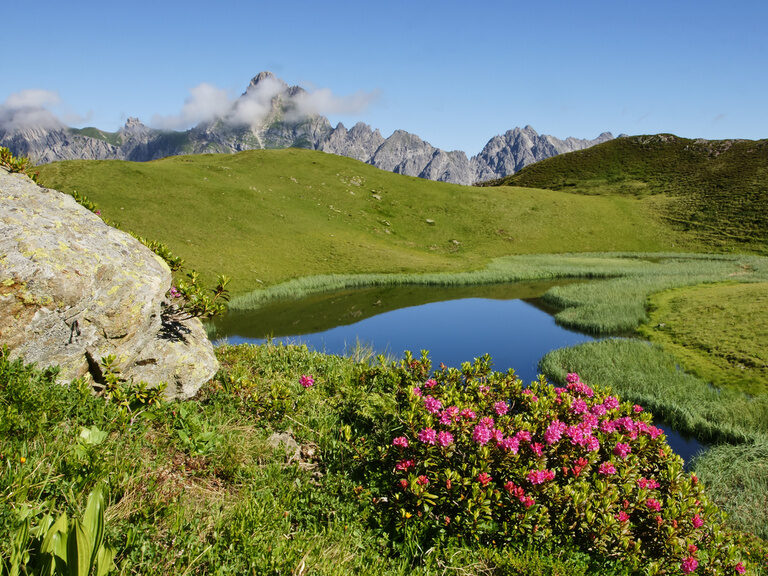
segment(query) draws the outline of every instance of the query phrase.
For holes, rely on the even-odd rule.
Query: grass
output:
[[[693,233],[700,241],[711,245],[732,246],[741,244],[741,250],[752,250],[765,253],[768,245],[768,140],[749,141],[743,140],[706,141],[681,138],[667,134],[623,137],[584,150],[558,156],[530,165],[514,175],[487,184],[543,188],[587,195],[651,198],[657,194],[669,200],[663,207],[665,220],[679,229]]]
[[[737,388],[751,394],[768,394],[768,282],[738,284],[732,283],[698,286],[667,291],[654,295],[650,301],[649,321],[640,329],[643,335],[675,355],[686,369],[717,386]]]
[[[0,479],[0,558],[7,558],[19,512],[26,509],[36,523],[45,513],[65,511],[77,517],[88,492],[99,482],[109,486],[109,505],[106,513],[107,541],[119,550],[116,560],[120,574],[203,574],[432,575],[460,572],[493,575],[516,574],[624,574],[621,564],[566,548],[557,550],[520,544],[506,548],[451,545],[414,554],[373,521],[371,506],[359,487],[361,482],[339,432],[345,424],[359,430],[371,428],[397,402],[383,386],[362,389],[356,376],[369,366],[352,359],[322,355],[300,347],[264,346],[220,347],[217,351],[223,370],[201,392],[196,402],[170,402],[144,408],[129,419],[123,418],[117,406],[91,394],[90,388],[75,380],[68,388],[53,385],[54,375],[10,362],[0,353],[0,449],[3,472]],[[293,451],[269,443],[271,433],[288,431],[303,448],[298,459],[288,458]],[[94,426],[108,434],[96,445],[86,443],[79,431]],[[310,391],[300,388],[299,376],[312,373],[317,383]]]
[[[234,278],[231,288],[236,294],[302,277],[332,274],[452,272],[482,269],[491,259],[510,254],[585,252],[605,250],[632,251],[705,250],[707,245],[689,241],[657,216],[658,198],[585,197],[557,191],[466,187],[393,174],[347,158],[314,151],[289,149],[248,151],[238,154],[183,156],[142,163],[115,161],[66,161],[41,166],[39,179],[45,186],[85,195],[98,204],[104,217],[144,237],[162,241],[210,280],[219,272]]]
[[[707,485],[710,495],[718,505],[728,513],[731,523],[740,529],[768,539],[768,506],[765,506],[768,482],[768,395],[751,397],[737,390],[716,388],[696,377],[681,370],[675,357],[656,346],[639,340],[610,339],[552,351],[541,360],[540,369],[552,380],[563,383],[566,372],[578,372],[586,382],[610,387],[622,398],[640,404],[684,434],[690,434],[705,442],[719,444],[694,460],[693,469]]]

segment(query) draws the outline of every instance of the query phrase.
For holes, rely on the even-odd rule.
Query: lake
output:
[[[406,349],[418,356],[422,349],[428,350],[434,366],[441,362],[454,367],[487,353],[492,356],[494,369],[504,371],[512,368],[525,383],[537,379],[539,361],[548,351],[593,340],[594,336],[558,326],[551,311],[540,298],[551,287],[576,281],[530,282],[495,285],[450,287],[434,286],[392,286],[345,290],[314,295],[295,301],[277,301],[252,312],[231,312],[214,322],[220,342],[261,344],[267,341],[304,344],[313,349],[331,354],[346,354],[359,345],[370,347],[375,353],[400,358]],[[693,455],[705,447],[694,439],[683,437],[664,423],[656,423],[665,430],[670,446],[688,462]]]

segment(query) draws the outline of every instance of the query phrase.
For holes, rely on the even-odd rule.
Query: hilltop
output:
[[[291,147],[319,150],[356,159],[388,171],[434,180],[463,184],[506,176],[533,162],[559,154],[585,148],[614,138],[610,133],[604,132],[594,139],[567,138],[562,140],[550,135],[540,135],[531,127],[515,128],[492,138],[477,155],[469,158],[465,152],[441,150],[406,130],[396,130],[386,139],[378,130],[360,122],[348,130],[341,122],[335,127],[312,106],[312,95],[299,86],[290,86],[270,72],[261,72],[252,79],[244,92],[216,117],[182,131],[147,127],[137,118],[130,118],[117,132],[108,132],[92,127],[78,129],[64,126],[44,110],[0,106],[0,144],[9,148],[17,155],[28,156],[36,163],[75,159],[147,161],[175,155],[210,153],[233,153],[253,149],[279,149]],[[29,117],[46,118],[46,122],[30,125]]]
[[[691,140],[667,134],[623,137],[587,149],[548,159],[530,166],[511,176],[483,184],[491,185],[535,187],[587,195],[615,196],[643,198],[655,195],[671,198],[664,219],[679,230],[692,232],[701,240],[715,246],[735,241],[748,248],[764,252],[768,243],[768,140]]]
[[[138,234],[167,243],[172,250],[209,278],[218,271],[234,278],[232,288],[235,293],[304,276],[333,273],[461,271],[484,266],[491,258],[509,254],[603,251],[654,251],[707,248],[687,242],[685,235],[673,230],[658,217],[665,200],[655,198],[580,196],[566,192],[515,188],[479,188],[436,182],[390,173],[348,158],[308,150],[288,149],[248,151],[236,154],[179,156],[145,163],[118,161],[68,161],[41,166],[39,180],[43,185],[88,196],[100,206],[103,216]]]

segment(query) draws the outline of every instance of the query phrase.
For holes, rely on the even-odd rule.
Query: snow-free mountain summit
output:
[[[606,132],[591,140],[570,137],[563,140],[547,135],[540,135],[530,126],[514,129],[493,137],[478,155],[469,158],[464,151],[446,151],[433,146],[416,135],[399,129],[385,139],[380,131],[360,122],[348,129],[341,122],[333,128],[327,118],[313,111],[305,90],[298,86],[290,86],[269,72],[262,72],[253,78],[245,91],[226,111],[212,120],[200,123],[185,131],[162,130],[148,127],[135,118],[129,118],[123,127],[112,133],[93,128],[75,129],[56,123],[36,124],[19,120],[36,116],[25,109],[4,108],[0,113],[0,145],[9,147],[15,154],[29,156],[36,164],[69,159],[121,159],[135,161],[146,161],[173,155],[207,153],[231,153],[250,149],[295,147],[314,149],[353,158],[392,172],[452,183],[467,184],[507,176],[534,162],[563,153],[582,149],[613,139],[612,134]]]

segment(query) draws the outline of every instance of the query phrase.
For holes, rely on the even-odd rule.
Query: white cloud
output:
[[[329,115],[348,115],[362,113],[379,96],[378,92],[367,93],[360,91],[348,96],[337,96],[326,88],[307,92],[299,89],[293,96],[288,96],[288,86],[282,81],[274,77],[265,77],[237,98],[230,98],[224,90],[207,83],[201,84],[192,89],[181,110],[178,114],[164,116],[155,114],[151,123],[155,128],[180,130],[189,128],[200,123],[220,119],[233,125],[259,126],[272,110],[272,101],[275,96],[283,95],[287,119],[293,121],[310,114]]]
[[[226,114],[232,106],[225,90],[220,89],[210,84],[202,83],[191,90],[179,114],[166,116],[158,115],[153,116],[152,125],[158,128],[172,130],[188,128],[201,122],[207,122]]]
[[[48,128],[60,128],[63,124],[50,108],[59,105],[61,101],[59,95],[55,92],[37,89],[30,89],[11,94],[0,107],[0,128],[10,130],[33,127]]]

